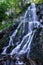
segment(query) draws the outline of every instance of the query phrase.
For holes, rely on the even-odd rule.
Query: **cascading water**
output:
[[[29,9],[28,7],[28,10],[27,10],[23,19],[22,21],[21,19],[21,21],[17,28],[14,32],[10,37],[9,45],[3,48],[5,49],[3,50],[2,54],[6,54],[7,47],[8,48],[9,48],[11,44],[13,47],[14,43],[13,45],[13,39],[11,38],[15,37],[18,31],[18,30],[22,24],[23,23],[23,32],[24,34],[25,27],[25,18],[27,13]],[[23,22],[23,21],[24,21],[24,22]]]
[[[33,40],[38,34],[37,34],[37,29],[39,29],[39,27],[42,27],[43,28],[43,25],[38,21],[38,19],[37,19],[37,15],[36,15],[36,7],[35,7],[35,4],[33,3],[28,8],[27,11],[25,12],[25,15],[22,17],[21,21],[18,26],[17,29],[13,33],[11,36],[9,36],[10,37],[10,40],[8,45],[9,45],[3,48],[3,52],[1,54],[2,56],[0,62],[2,63],[0,65],[30,65],[31,64],[31,60],[29,61],[30,57],[31,54],[30,54],[30,51],[31,51],[31,44],[35,41]],[[21,28],[22,26],[22,32],[21,32],[22,34],[20,34],[20,39],[19,40],[17,40],[16,44],[17,44],[17,46],[15,46],[14,41],[12,41],[16,39],[16,36]],[[13,49],[10,48],[10,46],[13,47]],[[12,50],[9,52],[9,48]],[[33,65],[36,65],[36,64],[33,64]],[[17,37],[18,39],[19,37]],[[28,63],[28,64],[25,64]],[[30,64],[29,63],[30,62]],[[14,38],[14,39],[13,38]],[[15,46],[15,47],[14,46]],[[8,51],[8,52],[7,51]],[[5,55],[4,55],[5,54]],[[25,59],[26,59],[26,60]],[[28,59],[28,60],[27,59]],[[33,63],[33,62],[32,63]]]
[[[21,20],[21,22],[19,24],[16,30],[14,32],[10,37],[9,45],[3,49],[4,49],[3,51],[2,54],[8,54],[6,52],[8,47],[9,48],[11,45],[14,46],[14,43],[13,43],[13,36],[14,38],[14,39],[20,27],[23,24],[23,31],[22,32],[25,33],[26,31],[25,31],[25,24],[26,24],[26,21],[28,23],[28,31],[26,34],[22,39],[21,43],[18,45],[11,51],[10,55],[18,54],[21,55],[22,54],[28,53],[29,54],[30,51],[30,46],[31,46],[32,40],[33,39],[34,35],[35,34],[36,30],[35,28],[38,28],[40,26],[40,23],[37,21],[37,15],[36,15],[36,7],[35,7],[35,4],[33,2],[30,7],[29,6],[23,18],[23,20]],[[26,19],[26,17],[28,13],[28,18],[29,20]],[[29,12],[31,12],[29,13]],[[32,13],[30,14],[30,13]]]
[[[3,48],[5,49],[3,50],[2,54],[6,54],[7,47],[8,49],[11,45],[14,46],[13,41],[13,39],[11,38],[15,37],[18,31],[18,30],[20,27],[22,23],[22,21],[14,32],[10,37],[9,45]]]
[[[39,26],[40,24],[37,20],[36,10],[34,2],[31,6],[31,10],[30,7],[28,8],[25,14],[25,19],[29,9],[32,13],[32,17],[33,21],[28,21],[29,27],[28,25],[29,30],[28,28],[28,34],[25,35],[27,36],[24,36],[20,44],[15,48],[14,48],[10,54],[11,55],[16,54],[14,53],[19,54],[24,54],[28,52],[29,55],[30,50],[30,46],[35,32],[37,30],[32,30],[35,28]],[[27,42],[25,44],[24,42],[27,38]],[[24,19],[24,25],[26,21]],[[25,26],[24,27],[25,29]]]

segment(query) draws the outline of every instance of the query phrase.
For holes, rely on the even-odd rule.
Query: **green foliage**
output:
[[[4,13],[6,12],[8,7],[6,3],[4,2],[0,4],[0,21],[1,23],[3,19],[4,20],[8,18],[6,14]]]
[[[0,2],[0,22],[4,21],[2,20],[7,20],[8,18],[7,14],[5,13],[8,9],[12,11],[14,10],[15,12],[15,13],[19,13],[21,10],[19,6],[20,0],[5,0],[2,2]],[[13,13],[14,13],[14,12],[13,12]]]
[[[27,6],[27,3],[25,4],[25,0],[24,1],[23,0],[0,0],[0,22],[2,22],[3,20],[6,21],[7,20],[9,21],[10,20],[10,21],[13,21],[14,18],[17,17],[18,15],[21,14],[21,12],[24,12],[24,11],[29,5]],[[32,4],[33,1],[34,3],[42,3],[43,2],[43,0],[30,0]],[[9,16],[5,12],[9,11],[9,10],[11,10],[11,12]],[[2,26],[1,28],[3,28]],[[29,1],[29,0],[28,0]],[[29,2],[30,3],[30,2]],[[1,24],[1,23],[0,23]]]
[[[0,21],[0,30],[2,30],[10,27],[10,26],[14,23],[10,22],[6,24],[2,25]]]
[[[43,3],[43,0],[30,0],[31,3],[39,3],[37,4],[42,3]]]

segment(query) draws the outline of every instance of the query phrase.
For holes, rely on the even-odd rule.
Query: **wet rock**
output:
[[[14,31],[17,27],[18,26],[18,22],[17,24],[13,25],[7,29],[6,29],[1,32],[0,33],[0,54],[2,52],[2,48],[8,45],[10,38],[9,37]]]
[[[36,11],[40,22],[40,18],[41,19],[43,23],[43,3],[41,4],[37,4],[36,7],[37,10]]]
[[[43,64],[43,29],[40,30],[42,31],[38,30],[40,31],[38,36],[36,33],[37,37],[36,39],[34,36],[34,39],[31,45],[30,56],[30,57],[33,61],[34,59],[37,64],[38,65],[43,65],[42,62]],[[38,38],[38,39],[37,40],[37,38]]]
[[[15,46],[11,46],[7,48],[6,53],[9,54],[12,50],[14,47]]]
[[[3,37],[4,33],[3,31],[0,31],[0,39]]]
[[[42,63],[43,61],[43,28],[38,30],[37,29],[36,35],[34,37],[33,41],[31,45],[30,54],[30,58],[36,61],[37,60],[39,64],[38,65],[42,65],[39,63]],[[39,20],[38,18],[39,21],[39,23],[40,21],[43,26],[43,3],[41,4],[37,4],[36,7],[37,10],[36,10]],[[38,31],[39,31],[39,32],[38,33]]]

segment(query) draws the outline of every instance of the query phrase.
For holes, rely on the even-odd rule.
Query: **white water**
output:
[[[17,28],[14,32],[10,37],[9,45],[5,47],[2,53],[2,54],[6,54],[6,51],[9,46],[10,48],[10,45],[14,46],[13,41],[13,39],[11,38],[15,37],[18,31],[18,30],[22,24],[23,22],[23,32],[24,34],[25,26],[25,18],[27,13],[29,9],[29,6],[23,18],[23,20],[21,20],[21,21]]]
[[[10,54],[10,55],[14,55],[12,54],[18,53],[19,50],[24,41],[32,32],[31,33],[26,35],[27,36],[24,36],[20,44],[15,48],[14,48]]]
[[[35,4],[30,5],[32,6],[31,12],[32,11],[32,18],[33,18],[33,21],[29,22],[29,32],[28,32],[29,36],[26,35],[26,36],[22,39],[21,43],[17,47],[12,50],[12,52],[10,53],[10,55],[13,55],[13,54],[18,53],[18,54],[23,54],[27,52],[27,49],[30,52],[30,47],[34,34],[33,30],[35,27],[38,27],[41,24],[37,21],[37,16],[36,16],[36,8],[35,8]],[[19,51],[20,47],[23,45],[23,41],[25,40],[25,38],[30,37],[28,38],[27,43],[25,43],[21,50]],[[29,9],[30,10],[30,8],[28,8],[28,10],[26,11],[25,18]],[[25,22],[24,22],[24,29],[25,29]],[[33,32],[33,34],[31,32]],[[24,20],[25,21],[25,20]],[[31,34],[30,33],[31,33]],[[32,34],[32,35],[31,35]],[[26,46],[27,46],[27,47]]]
[[[2,54],[6,54],[6,49],[7,51],[8,46],[3,48],[4,49],[2,53]]]
[[[35,30],[32,35],[31,34],[27,42],[24,46],[23,49],[18,53],[20,54],[24,54],[28,52],[28,56],[30,51],[30,46],[33,38],[34,36],[34,34],[36,30]],[[30,40],[31,38],[31,42]],[[26,46],[27,46],[27,47],[26,48]]]
[[[12,38],[14,37],[15,38],[16,34],[17,34],[18,30],[23,23],[23,34],[25,32],[25,22],[26,22],[26,16],[28,14],[28,11],[31,11],[31,14],[32,14],[32,20],[31,21],[28,21],[28,34],[27,34],[22,38],[21,43],[14,48],[11,52],[10,55],[14,55],[14,54],[23,54],[25,53],[28,52],[29,55],[29,52],[30,52],[30,48],[35,32],[34,33],[35,29],[34,28],[38,28],[40,24],[40,23],[37,21],[37,15],[36,15],[36,7],[35,7],[35,4],[33,3],[31,4],[31,8],[29,6],[23,18],[23,20],[22,19],[16,30],[14,32],[10,37],[9,45],[7,47],[5,47],[5,49],[3,50],[2,54],[6,54],[6,51],[9,46],[11,45],[14,46],[13,39]],[[27,39],[27,42],[26,43],[23,42]],[[29,14],[30,17],[30,14]],[[25,44],[23,45],[23,44]],[[34,30],[33,29],[34,29]],[[22,47],[22,48],[21,48]],[[21,48],[21,49],[20,48]]]

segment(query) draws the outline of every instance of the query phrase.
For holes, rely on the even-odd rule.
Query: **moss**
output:
[[[19,37],[20,36],[22,32],[22,26],[18,32]]]
[[[40,4],[38,3],[43,3],[43,0],[31,0],[31,3],[35,3]]]
[[[31,3],[28,4],[26,4],[17,14],[17,18],[18,16],[22,16],[20,15],[25,12],[27,10],[28,6],[30,6]]]
[[[2,30],[10,27],[13,23],[14,22],[8,22],[10,23],[6,23],[2,25],[1,23],[0,25],[0,30]]]

